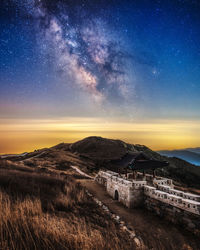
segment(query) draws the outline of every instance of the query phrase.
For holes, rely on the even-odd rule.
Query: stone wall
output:
[[[126,206],[130,208],[138,207],[143,206],[149,210],[166,219],[176,224],[180,225],[186,229],[200,236],[200,196],[198,195],[183,192],[175,189],[171,180],[165,178],[157,177],[148,182],[155,185],[147,185],[147,181],[143,180],[138,180],[130,179],[131,175],[123,176],[111,171],[100,171],[96,177],[96,181],[103,185],[106,189],[110,196],[122,203]]]
[[[147,184],[146,181],[140,180],[142,181],[138,181],[125,179],[121,176],[115,173],[116,172],[108,171],[105,172],[101,170],[95,178],[96,181],[102,185],[105,186],[108,193],[111,196],[115,199],[122,203],[126,206],[130,208],[142,206],[144,201],[143,187]]]
[[[200,236],[200,222],[199,215],[197,215],[188,211],[175,207],[170,204],[164,203],[163,202],[147,196],[145,198],[144,205],[148,210],[153,212],[159,216],[172,222],[175,224],[179,225],[185,229],[186,229],[199,236]]]
[[[116,199],[125,205],[125,206],[130,207],[130,203],[129,196],[130,189],[129,186],[124,183],[124,180],[119,178],[116,179],[116,181],[114,178],[107,180],[107,191],[110,195],[111,196],[115,199]]]
[[[196,195],[190,194],[192,195],[188,196],[190,199],[185,199],[185,194],[187,194],[180,191],[169,188],[171,187],[162,186],[158,186],[157,188],[146,185],[144,187],[144,193],[145,195],[154,199],[159,200],[164,203],[167,203],[175,207],[180,208],[189,212],[194,213],[198,215],[200,215],[200,203],[195,199],[200,198]],[[164,192],[163,190],[164,188]]]
[[[139,188],[141,189],[136,189],[134,188],[130,190],[129,195],[129,208],[135,208],[143,206],[144,202],[144,194],[143,189]]]

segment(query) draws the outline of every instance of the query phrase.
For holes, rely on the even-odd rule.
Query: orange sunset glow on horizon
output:
[[[36,1],[32,0],[22,1],[13,0],[2,2],[0,10],[1,14],[0,53],[0,153],[19,153],[25,151],[31,151],[38,148],[49,147],[61,142],[74,142],[90,135],[123,140],[130,143],[144,144],[154,150],[169,149],[178,149],[190,147],[200,147],[200,69],[199,50],[200,43],[199,14],[196,1],[169,1],[165,3],[152,1],[148,3],[141,1],[132,1],[113,3],[109,1],[89,1],[83,4],[78,1]]]
[[[123,120],[119,121],[111,121],[100,118],[83,118],[79,117],[75,118],[71,117],[72,118],[65,118],[52,120],[50,119],[1,119],[0,132],[1,141],[0,148],[0,154],[15,153],[20,153],[46,147],[50,147],[62,142],[71,143],[89,136],[99,136],[114,139],[119,139],[129,143],[146,145],[147,146],[154,150],[169,149],[175,149],[189,147],[197,147],[200,143],[199,139],[200,131],[200,121],[193,121],[160,120],[129,122]]]

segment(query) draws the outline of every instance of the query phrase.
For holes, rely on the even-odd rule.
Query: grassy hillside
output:
[[[113,222],[108,215],[103,212],[86,193],[84,188],[69,174],[61,175],[52,172],[47,174],[37,173],[34,168],[11,163],[12,162],[0,161],[0,249],[7,249],[11,250],[22,249],[56,249],[60,250],[65,249],[123,249],[135,249],[134,242],[130,239],[128,234],[121,230],[118,225]]]
[[[70,166],[75,165],[79,167],[84,171],[94,175],[99,169],[112,168],[117,171],[116,167],[113,161],[121,158],[128,152],[143,152],[151,158],[162,160],[167,160],[171,163],[169,167],[158,170],[158,175],[171,177],[179,182],[183,185],[200,188],[200,175],[199,168],[177,158],[169,158],[162,156],[143,145],[133,145],[117,140],[111,140],[98,137],[90,137],[73,144],[62,143],[51,148],[42,149],[22,156],[12,156],[5,159],[0,159],[0,249],[60,249],[128,249],[136,249],[135,243],[126,232],[119,227],[87,194],[85,190],[77,180],[83,177],[75,173]]]
[[[143,152],[150,158],[167,161],[171,164],[165,168],[157,170],[157,174],[163,176],[171,178],[183,185],[200,189],[200,168],[183,160],[173,157],[162,156],[156,152],[143,145],[134,144],[129,144],[119,140],[114,140],[98,137],[89,137],[72,144],[62,143],[51,148],[47,149],[43,149],[18,157],[12,157],[6,158],[15,162],[21,161],[24,165],[36,168],[38,172],[46,171],[47,167],[49,171],[62,170],[68,169],[70,165],[76,165],[86,172],[94,175],[99,169],[106,168],[117,171],[116,165],[112,163],[113,160],[117,160],[124,156],[128,152]]]
[[[200,168],[183,160],[173,157],[169,157],[163,156],[143,145],[134,144],[134,145],[123,142],[119,140],[112,140],[99,137],[89,137],[73,144],[70,146],[70,150],[79,155],[80,158],[84,158],[94,163],[96,169],[103,168],[110,168],[117,171],[116,166],[112,162],[112,160],[120,159],[124,155],[128,152],[142,152],[146,154],[150,158],[167,161],[171,164],[169,166],[162,169],[158,169],[157,172],[158,175],[168,177],[173,179],[183,185],[200,189]]]

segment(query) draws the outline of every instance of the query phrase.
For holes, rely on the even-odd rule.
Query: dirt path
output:
[[[91,179],[95,179],[93,177],[87,174],[82,171],[77,167],[75,166],[71,166],[72,170],[73,169],[81,175]]]
[[[110,210],[112,212],[120,216],[122,220],[124,220],[129,227],[134,229],[137,235],[141,237],[144,243],[147,247],[147,249],[167,250],[178,249],[176,250],[189,249],[200,250],[200,239],[195,238],[194,236],[187,232],[158,217],[144,209],[128,209],[118,202],[112,199],[106,192],[104,188],[93,180],[80,180],[81,184],[86,187],[88,191],[105,204]]]

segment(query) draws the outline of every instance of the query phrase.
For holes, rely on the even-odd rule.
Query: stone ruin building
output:
[[[175,189],[171,179],[155,176],[155,173],[152,175],[144,173],[144,170],[149,169],[154,169],[169,165],[165,162],[150,160],[142,154],[126,155],[118,164],[118,166],[125,166],[133,171],[128,173],[128,171],[124,174],[118,173],[111,171],[99,171],[95,179],[99,183],[103,185],[110,196],[122,203],[129,208],[136,208],[142,206],[174,222],[185,226],[186,228],[191,229],[200,230],[200,196],[195,194],[185,192]],[[143,173],[137,171],[138,170],[143,171]]]

